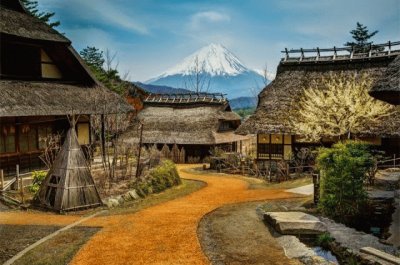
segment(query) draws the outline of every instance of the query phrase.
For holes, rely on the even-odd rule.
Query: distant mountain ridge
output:
[[[177,88],[184,88],[190,90],[196,90],[188,85],[197,74],[202,79],[209,80],[210,85],[208,92],[222,93],[227,95],[228,98],[247,97],[251,95],[251,90],[262,88],[265,84],[265,78],[255,71],[248,68],[231,52],[223,46],[219,44],[211,44],[204,47],[185,58],[182,62],[167,70],[159,76],[151,79],[145,82],[145,84],[167,86]]]
[[[142,88],[148,92],[156,94],[168,94],[187,93],[195,93],[192,91],[187,89],[170,87],[171,86],[155,85],[147,84],[139,82],[135,82],[133,83]]]
[[[241,109],[254,108],[258,105],[257,104],[258,99],[255,97],[238,97],[240,98],[236,98],[229,100],[231,108],[234,109]]]
[[[176,88],[165,86],[152,85],[146,84],[139,82],[135,82],[133,83],[148,92],[156,94],[167,94],[188,93],[195,93],[193,91],[181,88]],[[253,96],[254,97],[242,97],[234,98],[229,100],[231,108],[234,109],[240,109],[255,108],[257,104],[257,98]]]

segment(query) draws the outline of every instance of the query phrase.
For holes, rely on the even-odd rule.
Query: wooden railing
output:
[[[339,48],[334,46],[333,48],[321,48],[305,49],[301,48],[288,50],[286,47],[284,51],[280,51],[285,54],[281,61],[283,63],[291,63],[314,62],[326,62],[330,61],[351,60],[385,57],[399,55],[400,53],[400,41],[393,42],[389,41],[389,42],[381,44],[373,44],[365,47],[359,48],[354,46],[350,47],[343,47]]]
[[[218,93],[182,93],[178,94],[149,94],[144,101],[146,102],[155,103],[183,103],[204,102],[212,102],[216,103],[225,102],[228,100],[225,97],[226,94]]]

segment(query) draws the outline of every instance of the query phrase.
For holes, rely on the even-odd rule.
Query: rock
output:
[[[136,200],[140,198],[141,197],[137,194],[136,190],[131,190],[128,192],[132,199]]]
[[[373,190],[368,191],[368,198],[372,199],[373,200],[381,200],[392,199],[395,197],[395,193],[394,191],[390,191],[380,190],[375,189]]]
[[[320,234],[326,232],[326,228],[325,224],[321,222],[318,218],[308,214],[301,212],[266,212],[264,215],[264,219],[276,229],[279,233],[287,235],[313,234]]]
[[[285,255],[290,258],[311,257],[315,255],[315,253],[295,236],[289,235],[284,235],[286,236],[281,236],[277,238],[278,243],[283,247],[285,251]]]
[[[126,192],[126,193],[122,195],[122,197],[124,201],[124,202],[129,201],[133,200],[132,199],[132,198],[129,193],[130,192]]]
[[[118,202],[120,204],[124,204],[125,202],[124,198],[120,195],[115,198]]]
[[[105,205],[106,204],[108,208],[117,207],[119,204],[117,200],[112,198],[109,198],[109,199],[105,201]]]
[[[400,258],[394,256],[379,250],[371,247],[364,247],[360,249],[361,252],[370,255],[374,256],[387,262],[394,264],[400,264]]]

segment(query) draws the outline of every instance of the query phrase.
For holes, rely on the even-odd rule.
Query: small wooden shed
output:
[[[102,205],[102,202],[96,187],[83,152],[79,144],[75,129],[75,121],[71,121],[71,125],[63,145],[45,179],[41,185],[38,198],[41,206],[57,211],[61,211],[76,210],[84,208],[95,207]]]

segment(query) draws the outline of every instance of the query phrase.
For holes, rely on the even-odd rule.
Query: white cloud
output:
[[[225,22],[229,22],[231,19],[229,15],[220,12],[214,11],[206,11],[202,12],[198,12],[191,16],[191,20],[190,24],[192,28],[197,28],[201,27],[203,23],[212,23]]]
[[[137,33],[145,35],[149,34],[148,28],[140,22],[137,21],[137,17],[131,9],[124,9],[124,5],[116,5],[114,2],[106,0],[97,0],[95,3],[91,1],[73,0],[65,1],[41,0],[40,5],[46,10],[55,11],[57,16],[59,9],[68,10],[67,15],[72,15],[93,23],[100,22],[109,25],[124,28]],[[60,23],[63,23],[62,19]]]

